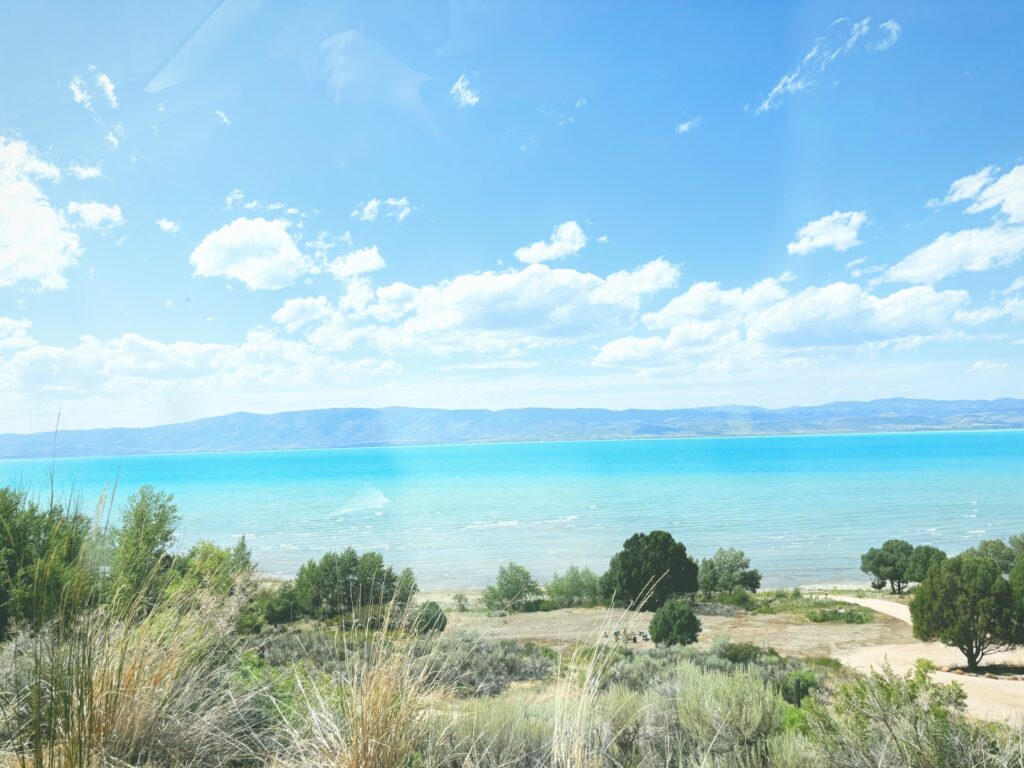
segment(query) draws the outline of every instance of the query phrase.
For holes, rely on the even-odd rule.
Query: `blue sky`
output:
[[[959,398],[1023,396],[1024,310],[1024,87],[1019,48],[1024,9],[1019,3],[496,3],[478,2],[280,3],[230,0],[165,4],[7,4],[0,15],[0,306],[0,432],[51,429],[60,408],[65,427],[148,425],[240,410],[269,411],[350,405],[679,407],[731,403],[777,406],[893,396]]]

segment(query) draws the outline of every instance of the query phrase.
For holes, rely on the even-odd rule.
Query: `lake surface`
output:
[[[1001,538],[1024,530],[1024,432],[976,432],[507,444],[56,459],[57,493],[77,496],[88,509],[117,481],[115,511],[130,492],[147,483],[174,494],[182,516],[179,544],[184,547],[201,538],[231,545],[244,534],[263,572],[289,576],[306,560],[345,546],[382,551],[391,565],[412,567],[426,588],[474,587],[488,583],[500,563],[515,559],[543,580],[571,563],[603,570],[624,539],[636,531],[667,529],[697,557],[709,556],[719,545],[743,548],[771,586],[865,580],[859,569],[859,554],[892,536],[935,545],[953,554],[985,538]],[[49,493],[49,460],[2,460],[0,483],[11,482],[42,498]]]

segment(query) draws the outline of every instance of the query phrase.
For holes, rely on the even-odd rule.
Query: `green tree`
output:
[[[650,623],[649,630],[652,640],[660,646],[687,645],[695,643],[702,628],[701,623],[686,600],[675,597],[667,600],[655,613]]]
[[[655,610],[660,607],[672,596],[696,593],[698,580],[698,565],[688,556],[683,542],[676,542],[670,533],[663,531],[653,531],[647,534],[636,533],[624,542],[623,549],[612,557],[607,571],[600,581],[605,597],[638,609],[642,607]]]
[[[911,569],[911,562],[913,551],[912,545],[905,541],[896,539],[889,539],[879,548],[872,548],[861,557],[861,570],[872,577],[872,586],[879,589],[888,583],[893,594],[902,594],[909,580],[908,574]]]
[[[91,522],[86,516],[68,511],[56,504],[44,509],[21,492],[8,487],[0,489],[0,638],[5,637],[12,622],[40,623],[59,615],[72,616],[78,609],[86,607],[93,600],[94,572],[91,565],[84,556],[91,537]]]
[[[547,596],[557,607],[562,608],[581,606],[594,606],[601,600],[601,590],[600,579],[593,571],[586,567],[581,569],[576,566],[571,566],[561,575],[556,573],[546,587]]]
[[[933,566],[944,561],[947,557],[946,553],[936,547],[928,545],[921,545],[913,548],[907,576],[910,581],[919,583],[923,581]]]
[[[730,548],[719,548],[711,558],[703,559],[700,564],[698,574],[698,588],[706,600],[716,594],[727,593],[737,589],[743,589],[754,593],[761,585],[761,575],[758,570],[750,568],[750,561],[741,550]]]
[[[482,595],[482,600],[487,609],[493,611],[504,610],[512,612],[528,610],[534,607],[543,596],[543,590],[524,567],[514,562],[511,562],[500,568],[494,585],[486,587]]]
[[[412,624],[412,630],[417,634],[426,634],[436,632],[443,632],[447,625],[447,618],[444,612],[436,602],[430,601],[419,607],[414,616]]]
[[[295,580],[292,607],[302,615],[331,618],[343,616],[355,610],[372,606],[381,607],[393,603],[403,607],[418,590],[412,571],[407,569],[396,575],[392,568],[388,567],[379,553],[369,551],[360,556],[352,547],[340,552],[327,552],[318,561],[312,560],[301,566]]]
[[[1019,620],[1011,584],[1003,575],[998,564],[988,558],[969,552],[944,561],[932,569],[916,591],[910,606],[914,636],[926,641],[938,641],[957,648],[964,654],[969,669],[975,671],[985,655],[1012,647],[1019,638]]]
[[[1016,624],[1016,629],[1015,633],[1017,642],[1024,644],[1024,557],[1020,557],[1016,561],[1009,574],[1008,580],[1014,600],[1014,612]]]
[[[1014,565],[1024,554],[1024,533],[1009,537],[1008,543],[998,539],[984,540],[968,551],[987,557],[995,561],[1004,574],[1009,574]]]
[[[169,550],[174,538],[175,529],[180,518],[172,496],[155,490],[152,486],[145,485],[129,498],[123,512],[121,526],[113,531],[113,551],[107,587],[111,602],[122,607],[135,606],[145,611],[166,585],[171,558]]]
[[[184,594],[193,593],[200,589],[209,590],[225,595],[229,594],[242,582],[251,581],[255,575],[255,567],[252,562],[251,555],[243,537],[234,548],[220,547],[210,541],[201,541],[192,546],[186,554],[174,559],[173,567],[178,576],[171,584],[172,589]]]

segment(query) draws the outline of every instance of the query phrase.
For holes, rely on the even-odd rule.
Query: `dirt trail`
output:
[[[983,719],[996,720],[1024,717],[1024,680],[992,679],[936,671],[934,679],[941,682],[955,682],[961,685],[967,694],[967,710],[970,715]],[[871,646],[839,652],[836,657],[846,665],[864,671],[881,667],[886,661],[895,672],[903,673],[911,669],[919,658],[928,659],[940,667],[954,667],[965,662],[958,650],[940,644],[916,641],[908,644],[892,644]],[[839,595],[828,595],[830,599],[856,604],[910,624],[911,618],[909,607],[904,604],[877,598],[858,598]],[[984,663],[1024,665],[1024,649],[987,656]]]

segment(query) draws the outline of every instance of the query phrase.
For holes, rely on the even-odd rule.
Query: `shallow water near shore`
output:
[[[953,554],[985,538],[1001,538],[1024,530],[1024,431],[1003,431],[503,444],[56,459],[57,494],[78,496],[88,511],[116,481],[118,501],[146,482],[174,495],[182,515],[178,542],[183,548],[202,538],[229,545],[244,534],[263,572],[289,577],[304,560],[344,546],[382,551],[391,565],[413,567],[423,588],[471,588],[489,582],[500,563],[515,559],[543,580],[572,563],[602,570],[625,538],[635,532],[662,528],[675,534],[695,557],[709,556],[719,545],[743,548],[771,586],[864,580],[858,558],[864,550],[892,537],[933,544]],[[0,460],[0,478],[41,497],[48,496],[50,460]]]

